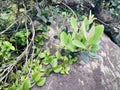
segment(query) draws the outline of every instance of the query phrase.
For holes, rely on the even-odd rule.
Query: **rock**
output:
[[[120,47],[120,27],[119,23],[115,22],[117,23],[112,23],[111,22],[110,27],[112,27],[114,28],[109,30],[108,28],[109,32],[110,34],[111,32],[111,37],[114,42]]]
[[[112,24],[108,24],[110,25],[108,26],[109,25],[105,26],[105,30],[104,30],[107,35],[108,35],[110,39],[120,47],[120,29],[117,23],[110,23]]]
[[[96,17],[105,22],[106,23],[110,23],[114,20],[113,19],[109,11],[107,10],[103,10],[105,9],[102,10],[98,13],[96,13]]]
[[[101,39],[101,48],[98,53],[100,56],[101,57],[97,60],[92,58],[91,59],[89,62],[89,63],[83,65],[79,65],[76,63],[71,66],[71,69],[69,74],[67,75],[54,74],[54,73],[50,75],[47,79],[47,80],[46,84],[42,87],[39,87],[35,86],[30,90],[120,90],[120,48],[111,41],[107,36],[103,35],[103,37]]]

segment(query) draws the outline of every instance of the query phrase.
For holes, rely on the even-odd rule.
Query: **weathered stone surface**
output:
[[[101,48],[99,52],[98,53],[101,57],[97,60],[91,58],[90,62],[89,63],[84,65],[80,65],[76,63],[73,65],[71,67],[70,73],[68,75],[52,74],[47,78],[47,82],[46,82],[45,86],[41,87],[42,88],[35,86],[30,90],[120,90],[120,48],[113,43],[109,38],[104,35],[103,36],[101,39]]]
[[[113,20],[113,19],[109,11],[107,10],[103,10],[105,9],[101,10],[97,15],[96,13],[96,17],[103,21],[103,22],[107,23],[111,23]]]

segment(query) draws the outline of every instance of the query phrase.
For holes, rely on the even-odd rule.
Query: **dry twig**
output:
[[[23,15],[20,17],[13,23],[4,30],[1,32],[0,33],[1,34],[5,33],[7,31],[15,24],[20,20],[22,19]]]
[[[8,68],[4,69],[0,75],[0,82],[1,82],[6,78],[7,78],[9,74],[13,69],[16,65],[17,63],[18,65],[18,61],[19,63],[26,54],[27,53],[29,52],[31,48],[34,44],[35,30],[33,22],[31,18],[27,15],[26,18],[27,16],[30,21],[31,26],[32,24],[32,37],[30,42],[22,53],[17,57],[15,62],[7,67]],[[32,53],[33,55],[34,51],[34,49]],[[3,34],[5,32],[4,30]],[[14,25],[14,24],[13,23],[13,25]],[[6,29],[6,31],[7,31],[7,30]]]

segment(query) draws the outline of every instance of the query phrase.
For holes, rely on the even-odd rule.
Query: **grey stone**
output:
[[[71,69],[69,74],[68,75],[52,74],[48,77],[47,76],[47,81],[45,85],[42,87],[35,86],[30,90],[120,90],[120,48],[111,41],[107,36],[103,35],[101,39],[101,48],[98,53],[100,56],[101,57],[97,60],[92,58],[91,59],[87,64],[81,65],[80,65],[76,63],[71,66]]]

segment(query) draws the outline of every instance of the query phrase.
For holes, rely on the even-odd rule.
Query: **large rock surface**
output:
[[[84,65],[80,65],[76,63],[73,65],[71,67],[70,73],[68,75],[52,74],[47,78],[47,80],[46,84],[42,87],[39,87],[35,86],[30,90],[120,90],[120,48],[111,41],[107,36],[103,35],[103,37],[101,39],[101,48],[98,53],[101,57],[98,60],[94,59],[93,61],[92,57],[89,63]]]

